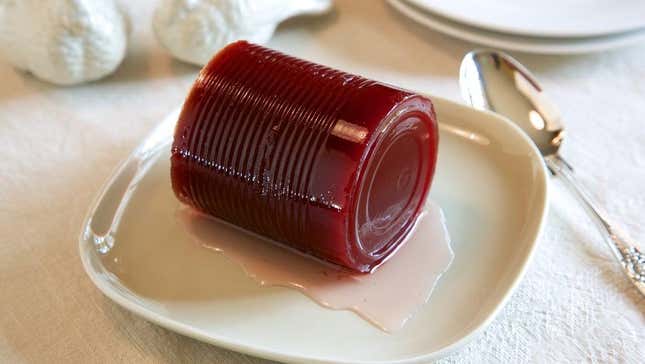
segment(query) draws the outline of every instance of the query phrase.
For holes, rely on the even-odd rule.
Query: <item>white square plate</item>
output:
[[[431,298],[401,331],[391,334],[380,331],[351,312],[327,310],[296,291],[277,287],[262,287],[246,276],[242,269],[218,254],[206,250],[193,243],[174,216],[179,204],[171,189],[169,175],[169,147],[177,113],[170,115],[133,153],[114,173],[90,210],[80,238],[80,254],[87,274],[104,294],[121,306],[168,329],[223,347],[258,356],[288,362],[327,363],[416,363],[438,358],[463,345],[490,322],[503,305],[522,276],[536,244],[547,209],[547,173],[537,150],[522,132],[509,122],[493,114],[474,110],[433,96],[440,124],[439,162],[431,196],[444,210],[455,253],[453,264],[440,281]]]

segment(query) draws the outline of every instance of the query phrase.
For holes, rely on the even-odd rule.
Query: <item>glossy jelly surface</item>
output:
[[[217,54],[201,72],[185,103],[176,128],[171,159],[171,173],[173,189],[180,200],[201,211],[316,257],[358,272],[368,272],[388,258],[404,240],[420,213],[428,192],[436,164],[438,135],[433,107],[429,99],[404,90],[285,55],[263,47],[241,41],[229,45]]]

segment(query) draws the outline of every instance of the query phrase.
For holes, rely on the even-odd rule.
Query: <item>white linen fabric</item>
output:
[[[84,273],[76,249],[81,222],[95,194],[116,165],[158,121],[182,102],[199,69],[172,60],[154,40],[149,22],[154,1],[136,1],[126,6],[135,22],[128,56],[115,74],[102,81],[69,88],[57,88],[0,64],[0,313],[0,362],[169,362],[264,363],[268,362],[214,347],[157,327],[127,312],[103,296]],[[645,299],[625,280],[594,227],[562,185],[552,180],[551,206],[546,228],[525,278],[498,317],[481,335],[458,352],[441,361],[447,363],[501,362],[598,363],[642,363],[645,356]],[[608,53],[571,57],[515,55],[533,70],[560,107],[569,132],[564,153],[602,206],[636,241],[645,242],[645,44]],[[460,58],[474,46],[415,26],[381,2],[337,0],[335,13],[325,17],[296,19],[282,26],[271,44],[294,54],[407,87],[459,100],[457,77]],[[377,33],[379,42],[363,41]]]

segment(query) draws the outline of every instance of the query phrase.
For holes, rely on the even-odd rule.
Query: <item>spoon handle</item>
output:
[[[550,155],[545,158],[546,165],[555,175],[560,177],[583,205],[588,214],[596,224],[604,239],[610,248],[617,260],[621,263],[624,272],[628,277],[633,285],[645,296],[645,256],[629,238],[622,232],[608,222],[605,216],[575,179],[572,169],[569,164],[558,155]]]

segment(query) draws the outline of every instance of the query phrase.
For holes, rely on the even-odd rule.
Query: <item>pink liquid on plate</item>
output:
[[[276,248],[276,243],[267,243],[264,238],[244,231],[231,225],[188,208],[181,209],[177,215],[193,238],[204,247],[221,253],[242,267],[249,276],[263,285],[290,287],[300,291],[322,306],[333,309],[352,311],[384,331],[393,332],[402,328],[406,322],[429,298],[442,273],[446,271],[453,259],[453,255],[442,212],[436,204],[429,202],[405,242],[393,256],[370,274],[353,273],[314,259],[289,248]]]

